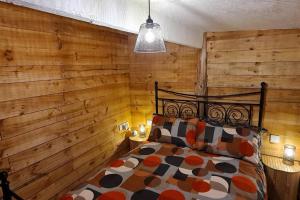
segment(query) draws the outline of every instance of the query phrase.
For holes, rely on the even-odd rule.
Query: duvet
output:
[[[261,164],[255,165],[247,161],[238,159],[210,154],[199,151],[193,150],[187,147],[183,148],[171,144],[151,142],[143,145],[132,151],[123,157],[110,163],[108,167],[102,170],[93,178],[83,185],[71,192],[65,195],[60,199],[65,200],[123,200],[127,199],[132,200],[195,200],[199,199],[203,200],[222,199],[226,200],[259,199],[267,199],[265,175]]]

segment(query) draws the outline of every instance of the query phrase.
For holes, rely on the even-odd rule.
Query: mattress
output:
[[[79,187],[65,195],[61,198],[70,200],[74,199],[79,200],[123,200],[127,199],[136,200],[181,200],[188,199],[195,200],[200,199],[202,200],[221,199],[227,200],[232,199],[236,200],[249,199],[267,199],[265,175],[261,163],[257,165],[246,161],[229,157],[214,155],[191,149],[187,147],[178,147],[172,144],[160,143],[151,142],[138,147],[122,157],[110,163],[108,167],[102,170],[94,177]]]

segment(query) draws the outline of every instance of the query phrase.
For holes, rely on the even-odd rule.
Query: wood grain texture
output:
[[[117,125],[122,122],[127,121],[131,122],[128,38],[127,33],[113,30],[70,19],[0,2],[0,111],[0,169],[6,169],[10,172],[9,180],[12,188],[25,199],[55,199],[65,191],[84,181],[90,173],[94,172],[116,153],[129,149],[128,141],[118,132]]]
[[[129,38],[130,60],[130,79],[131,101],[131,110],[133,127],[137,128],[139,124],[145,124],[148,119],[152,119],[152,115],[155,110],[154,107],[155,103],[154,94],[154,83],[157,79],[159,83],[159,87],[182,92],[195,94],[197,82],[197,67],[200,62],[200,49],[193,48],[166,42],[167,53],[151,54],[137,54],[133,53],[136,38],[137,37],[131,34]]]
[[[260,82],[265,81],[268,85],[266,101],[267,101],[264,119],[264,126],[268,131],[281,136],[281,140],[280,144],[270,144],[268,140],[268,134],[263,136],[264,140],[262,152],[271,155],[282,156],[284,144],[289,143],[300,147],[300,63],[300,45],[299,41],[300,35],[300,29],[293,29],[289,30],[271,30],[251,31],[215,32],[207,34],[207,44],[208,58],[207,62],[208,82],[208,93],[214,95],[228,93],[236,93],[244,91],[253,91],[259,88]],[[297,147],[296,158],[300,160],[300,152]],[[248,98],[247,100],[254,101],[259,100],[256,98]]]
[[[207,38],[207,34],[206,31],[203,35],[203,44],[201,54],[201,58],[199,61],[199,63],[197,69],[197,83],[198,81],[197,88],[197,94],[200,95],[207,95],[207,58],[207,49],[206,42]],[[202,111],[205,108],[201,108]]]
[[[283,158],[275,157],[266,155],[262,155],[262,161],[264,165],[274,170],[277,170],[290,173],[299,173],[300,171],[300,161],[294,161],[294,164],[292,165],[288,165],[283,162]]]
[[[265,165],[267,181],[268,189],[268,195],[269,199],[274,200],[272,199],[285,200],[295,200],[299,199],[299,195],[298,191],[300,176],[300,170],[299,161],[296,161],[294,166],[291,166],[283,164],[283,162],[282,158],[280,158],[269,156],[263,155],[262,158],[264,165]]]
[[[266,169],[266,174],[268,181],[267,183],[269,188],[269,199],[280,200],[297,200],[299,199],[298,192],[300,173],[289,173],[276,170],[269,168]]]

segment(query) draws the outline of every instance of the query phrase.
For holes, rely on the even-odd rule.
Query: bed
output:
[[[247,199],[267,199],[265,174],[260,159],[260,131],[263,130],[262,122],[265,94],[265,83],[262,83],[260,91],[247,93],[216,96],[202,96],[185,94],[158,88],[159,83],[155,82],[155,110],[149,142],[138,147],[122,157],[112,162],[95,176],[84,184],[63,196],[60,200],[95,200],[120,200],[124,199],[139,200],[180,200],[189,199],[193,200],[230,199],[238,200]],[[229,98],[255,95],[259,97],[257,103],[227,101],[223,99]],[[159,97],[159,92],[168,93],[168,98]],[[254,123],[255,110],[259,119]],[[170,98],[171,94],[177,98]]]

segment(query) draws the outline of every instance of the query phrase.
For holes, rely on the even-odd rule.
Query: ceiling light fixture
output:
[[[162,35],[161,29],[159,24],[153,22],[151,18],[150,11],[150,0],[148,0],[148,4],[149,14],[145,24],[144,22],[140,27],[139,33],[136,42],[134,52],[139,53],[153,53],[166,52],[166,49]]]

